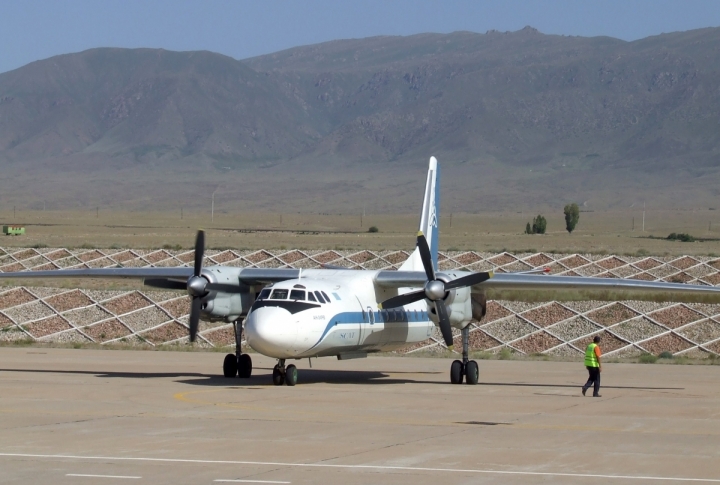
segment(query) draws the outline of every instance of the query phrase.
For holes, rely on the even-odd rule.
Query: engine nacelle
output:
[[[204,320],[215,321],[224,321],[230,323],[244,317],[249,311],[254,302],[256,293],[254,287],[242,284],[239,279],[240,268],[215,266],[203,269],[202,274],[209,282],[221,284],[237,288],[237,292],[211,291],[202,298],[201,315]]]
[[[473,307],[471,299],[471,289],[467,287],[455,289],[448,291],[443,301],[447,309],[451,325],[457,328],[465,328],[473,317]],[[435,312],[434,305],[431,301],[427,300],[430,318],[437,324],[438,318]],[[453,279],[443,274],[438,274],[437,278],[447,282]]]

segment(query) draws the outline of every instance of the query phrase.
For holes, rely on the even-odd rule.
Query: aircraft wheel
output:
[[[466,383],[472,385],[477,384],[479,379],[479,369],[478,365],[476,361],[469,361],[466,366]]]
[[[238,377],[243,378],[250,378],[252,373],[252,360],[249,354],[241,354],[238,360]]]
[[[285,377],[277,365],[273,368],[272,380],[273,378],[273,383],[275,386],[279,386],[283,384],[285,380]]]
[[[462,368],[463,366],[461,361],[456,360],[451,363],[450,377],[451,383],[456,384],[461,384],[463,380],[463,375]]]
[[[237,357],[233,354],[226,354],[223,364],[223,370],[224,376],[228,378],[235,377],[238,372],[238,364]]]
[[[296,366],[292,364],[286,367],[285,382],[286,386],[294,386],[297,384],[298,372]]]

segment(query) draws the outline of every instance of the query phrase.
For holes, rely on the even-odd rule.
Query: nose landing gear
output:
[[[274,365],[272,377],[274,386],[281,386],[283,383],[289,386],[293,386],[297,385],[298,373],[296,366],[291,364],[286,367],[285,364],[285,359],[279,359],[278,364]]]
[[[236,376],[242,378],[250,378],[252,371],[252,360],[249,354],[242,354],[241,349],[242,334],[243,330],[242,323],[236,320],[233,324],[236,345],[235,354],[226,354],[223,365],[223,372],[224,376],[230,378]]]
[[[469,326],[467,326],[461,330],[462,334],[462,340],[463,350],[462,361],[458,360],[453,361],[451,365],[450,376],[450,380],[452,384],[461,384],[464,377],[467,384],[474,385],[478,383],[479,377],[479,368],[477,362],[469,360]]]

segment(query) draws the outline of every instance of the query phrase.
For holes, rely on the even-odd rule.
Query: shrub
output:
[[[686,233],[671,233],[667,238],[667,240],[675,240],[683,242],[695,242],[696,240],[694,237]]]
[[[658,356],[658,358],[663,359],[671,359],[673,358],[673,354],[671,352],[667,351],[662,351]]]
[[[575,203],[567,204],[564,208],[564,213],[566,224],[566,229],[570,234],[574,230],[579,220],[579,206]]]
[[[378,227],[374,226],[371,226],[368,230],[369,233],[375,233],[379,232],[379,231]]]
[[[651,364],[656,362],[658,358],[657,356],[647,353],[643,353],[639,358],[639,362],[642,363],[647,364]]]
[[[528,234],[544,234],[546,230],[547,223],[545,218],[541,215],[539,215],[533,219],[532,226],[529,222],[526,224],[525,233]]]
[[[539,234],[545,234],[546,230],[547,223],[545,218],[541,215],[539,215],[533,220],[533,224],[532,228],[534,233]]]

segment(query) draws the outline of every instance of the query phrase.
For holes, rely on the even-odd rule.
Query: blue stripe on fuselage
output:
[[[365,319],[367,318],[367,312],[343,312],[331,317],[322,334],[318,341],[309,350],[311,350],[320,344],[332,328],[338,325],[364,325],[362,324],[373,325]],[[415,316],[415,310],[403,312],[404,319],[391,321],[383,319],[383,312],[379,311],[375,311],[375,323],[395,323],[426,322],[429,320],[426,316],[426,312],[420,310],[417,319]]]

